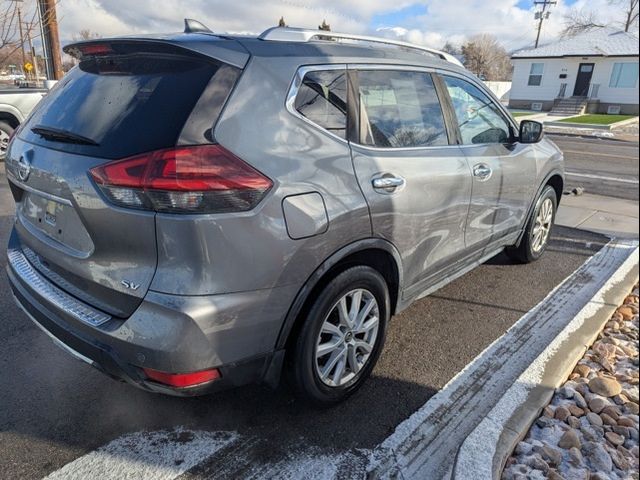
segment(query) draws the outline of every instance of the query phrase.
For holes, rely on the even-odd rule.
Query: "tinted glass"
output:
[[[331,70],[327,71],[316,71],[307,73],[304,78],[295,100],[295,108],[302,115],[314,123],[342,138],[346,138],[347,110],[347,89],[346,72],[342,70]]]
[[[504,143],[508,142],[511,137],[510,125],[496,104],[484,93],[480,89],[468,82],[459,78],[443,76],[453,104],[461,133],[463,144]]]
[[[133,54],[124,56],[114,56],[84,61],[70,72],[65,77],[43,100],[21,132],[21,136],[27,140],[60,150],[106,158],[121,158],[136,154],[174,146],[189,115],[212,76],[218,70],[218,65],[189,57]],[[36,126],[53,128],[89,139],[98,145],[85,145],[48,140],[30,130]]]
[[[361,142],[366,145],[381,147],[413,147],[447,145],[448,140],[442,111],[431,76],[422,72],[388,71],[373,71],[363,70],[358,73],[360,102]]]

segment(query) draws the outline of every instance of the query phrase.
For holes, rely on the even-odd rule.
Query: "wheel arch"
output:
[[[0,121],[4,121],[8,123],[14,129],[18,127],[21,122],[21,117],[19,113],[16,108],[11,106],[5,105],[0,105]]]
[[[342,248],[325,260],[311,275],[300,289],[285,318],[276,345],[276,350],[286,349],[303,320],[305,311],[310,307],[315,294],[340,273],[350,267],[357,265],[367,265],[377,270],[384,278],[388,285],[391,304],[391,314],[394,314],[401,298],[402,280],[401,258],[395,247],[389,242],[382,239],[370,238],[357,241]]]
[[[559,170],[553,170],[545,176],[543,181],[540,184],[530,204],[518,239],[514,246],[518,247],[523,239],[526,228],[527,225],[534,209],[537,201],[543,191],[547,186],[551,186],[555,190],[557,201],[557,205],[559,206],[563,193],[564,183],[564,174]]]

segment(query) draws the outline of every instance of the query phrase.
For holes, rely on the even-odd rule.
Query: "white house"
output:
[[[631,33],[604,28],[600,28],[579,35],[535,48],[517,51],[511,56],[514,67],[509,105],[513,108],[565,111],[572,106],[576,107],[576,112],[585,110],[590,113],[611,113],[638,114],[639,94],[638,82],[639,70],[639,56],[638,37]]]

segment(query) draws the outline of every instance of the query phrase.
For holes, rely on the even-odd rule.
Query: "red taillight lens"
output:
[[[153,152],[106,164],[90,170],[90,174],[101,189],[112,202],[120,206],[149,209],[163,212],[218,213],[248,210],[255,207],[273,185],[271,180],[219,145],[206,145],[202,146],[183,147]]]
[[[78,47],[83,56],[98,55],[105,55],[113,53],[112,47],[108,44],[88,44],[86,45],[82,45]]]
[[[148,378],[159,383],[179,388],[195,386],[213,381],[222,377],[218,369],[214,369],[188,373],[174,374],[146,368],[142,368]]]

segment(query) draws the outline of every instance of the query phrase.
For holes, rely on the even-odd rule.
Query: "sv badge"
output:
[[[140,284],[137,284],[131,281],[123,280],[122,279],[121,284],[126,288],[135,291],[140,287]]]

